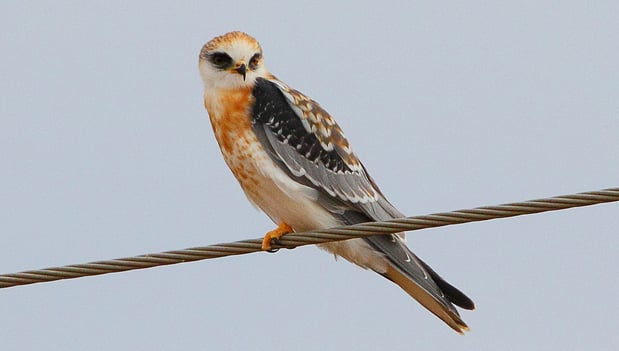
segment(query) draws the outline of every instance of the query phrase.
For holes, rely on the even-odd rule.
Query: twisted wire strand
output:
[[[619,188],[608,189],[542,199],[440,213],[395,219],[382,222],[372,222],[300,233],[292,233],[284,236],[272,245],[274,249],[286,248],[291,249],[299,246],[351,239],[356,238],[458,224],[544,212],[611,202],[619,201]],[[262,238],[227,243],[141,255],[139,256],[27,271],[17,273],[0,275],[0,288],[88,276],[105,274],[208,259],[251,253],[261,251]]]

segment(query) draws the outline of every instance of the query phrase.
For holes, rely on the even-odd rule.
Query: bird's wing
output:
[[[252,111],[253,128],[260,141],[271,156],[290,176],[298,182],[318,189],[322,196],[318,199],[323,206],[339,216],[344,223],[351,224],[369,221],[380,221],[404,216],[387,201],[351,149],[341,129],[332,118],[319,104],[275,79],[257,78],[252,94],[255,100]],[[362,239],[384,257],[388,264],[387,271],[379,273],[399,285],[414,298],[458,332],[468,329],[461,319],[453,303],[465,308],[474,308],[470,299],[447,283],[409,250],[399,235],[382,235]]]
[[[364,221],[392,219],[403,215],[386,200],[352,151],[341,129],[328,113],[316,102],[278,80],[258,78],[253,91],[254,102],[252,114],[252,122],[254,130],[262,143],[272,156],[296,181],[319,189],[327,195],[320,198],[326,202],[325,207],[334,208],[334,212],[356,210],[367,216]]]

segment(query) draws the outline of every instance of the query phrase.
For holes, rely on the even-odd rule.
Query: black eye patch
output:
[[[253,55],[249,62],[249,68],[251,69],[255,69],[258,65],[262,56],[260,53],[257,53]]]
[[[209,61],[215,66],[219,68],[226,68],[232,65],[232,59],[228,54],[220,52],[216,52],[209,55]]]

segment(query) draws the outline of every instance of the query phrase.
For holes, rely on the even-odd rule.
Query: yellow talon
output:
[[[263,251],[267,251],[271,250],[271,243],[273,239],[280,239],[283,235],[291,233],[294,231],[287,223],[281,222],[276,229],[267,232],[263,239],[261,247]]]

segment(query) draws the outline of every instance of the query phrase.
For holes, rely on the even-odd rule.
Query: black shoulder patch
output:
[[[314,134],[306,130],[301,120],[302,116],[298,116],[289,104],[288,100],[274,83],[262,78],[257,78],[252,94],[255,100],[252,111],[252,124],[254,128],[258,125],[264,126],[274,134],[278,141],[290,145],[297,151],[299,155],[313,162],[320,162],[331,171],[338,172],[351,171],[340,155],[334,150],[327,151],[322,146],[320,142]]]

